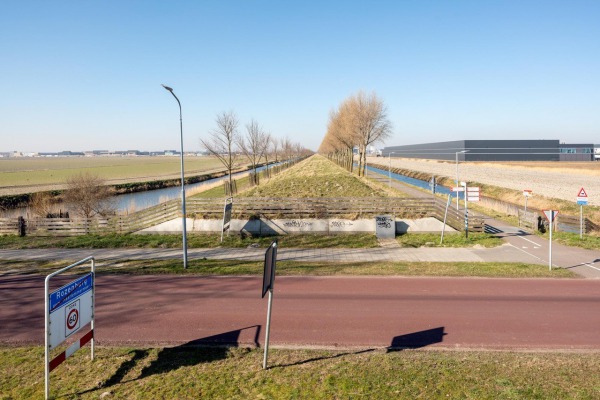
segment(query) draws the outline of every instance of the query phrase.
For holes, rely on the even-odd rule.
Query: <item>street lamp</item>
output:
[[[456,157],[456,185],[455,187],[459,188],[459,181],[458,162],[458,154],[461,153],[463,154],[469,151],[470,150],[463,150],[455,153]],[[457,205],[456,206],[458,211],[459,207],[459,193],[461,192],[457,192],[456,201]]]
[[[391,187],[391,154],[395,152],[390,152],[388,155],[389,162],[388,177],[389,187]]]
[[[181,191],[182,205],[183,245],[183,257],[184,269],[187,269],[187,245],[186,212],[185,194],[184,181],[184,161],[183,142],[182,119],[182,115],[181,104],[178,98],[174,93],[172,88],[162,84],[165,89],[171,93],[176,100],[179,106],[180,112],[180,132],[181,154]]]

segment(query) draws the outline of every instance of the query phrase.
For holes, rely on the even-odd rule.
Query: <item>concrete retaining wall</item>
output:
[[[375,218],[354,220],[340,219],[285,219],[263,220],[231,220],[230,231],[234,233],[243,232],[254,235],[281,235],[297,233],[318,233],[331,234],[344,233],[375,232]],[[418,219],[395,220],[396,233],[417,232],[441,232],[443,223],[432,217]],[[186,223],[188,232],[221,232],[222,226],[222,220],[196,219],[188,218]],[[182,219],[176,219],[139,231],[143,233],[157,233],[182,232]],[[453,228],[446,226],[445,232],[456,232]]]

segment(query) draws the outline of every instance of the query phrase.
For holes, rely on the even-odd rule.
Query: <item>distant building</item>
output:
[[[560,144],[558,140],[460,140],[453,141],[411,145],[385,147],[382,151],[383,156],[412,158],[435,159],[453,161],[457,159],[462,161],[593,161],[594,144]]]
[[[600,144],[596,144],[595,146],[594,144],[594,160],[596,161],[600,161]]]

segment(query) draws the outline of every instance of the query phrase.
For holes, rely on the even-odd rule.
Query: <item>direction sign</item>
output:
[[[452,192],[462,192],[464,191],[464,187],[452,187]]]
[[[584,188],[582,187],[578,193],[577,197],[588,197],[586,192]]]
[[[545,216],[549,222],[554,222],[554,220],[558,214],[560,212],[557,210],[543,210]]]
[[[578,196],[577,203],[579,205],[588,205],[588,202],[587,198],[579,198]]]
[[[467,187],[466,190],[467,197],[467,201],[472,202],[476,202],[480,201],[480,188],[478,187]]]

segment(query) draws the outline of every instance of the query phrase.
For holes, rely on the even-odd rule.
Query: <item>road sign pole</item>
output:
[[[583,239],[584,224],[583,221],[583,205],[581,205],[580,208],[580,239]]]
[[[444,233],[447,219],[448,209],[450,205],[451,201],[451,193],[450,195],[449,193],[444,215],[444,219],[442,228],[440,244],[441,246],[443,243]]]
[[[549,270],[552,271],[552,236],[553,232],[554,216],[554,211],[551,211],[551,215],[552,217],[549,224]]]
[[[525,196],[525,207],[524,211],[527,212],[527,204],[528,198],[529,197]]]
[[[267,314],[266,330],[265,341],[265,345],[263,361],[263,369],[267,369],[267,363],[269,346],[270,328],[271,314],[272,304],[273,288],[269,289],[268,307]]]
[[[465,195],[465,238],[468,238],[468,226],[469,228],[468,221],[468,195]],[[466,194],[466,189],[465,192]]]

